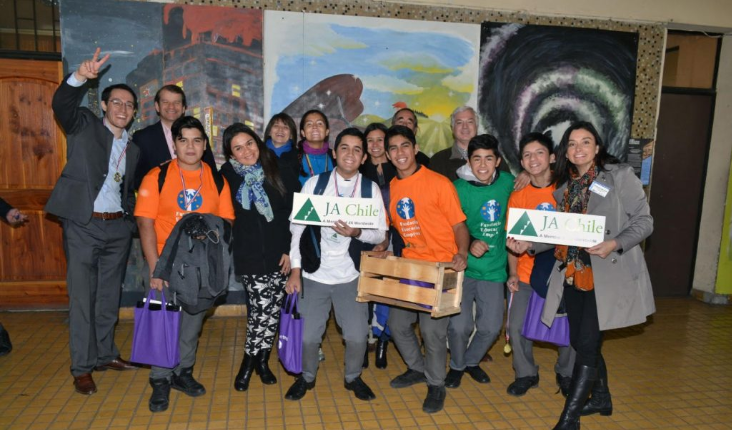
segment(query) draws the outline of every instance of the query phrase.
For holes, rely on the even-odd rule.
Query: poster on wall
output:
[[[148,126],[158,121],[153,99],[158,89],[168,83],[182,87],[186,94],[187,113],[205,122],[218,163],[223,163],[221,136],[224,128],[234,122],[245,122],[260,130],[263,126],[262,33],[262,11],[236,8],[101,0],[93,2],[82,0],[64,0],[60,5],[62,51],[65,73],[73,72],[81,62],[91,57],[98,46],[102,49],[102,55],[109,53],[111,57],[106,68],[100,75],[98,88],[91,88],[87,95],[86,105],[100,113],[99,98],[102,90],[111,84],[126,83],[136,91],[139,101],[139,107],[131,131]]]
[[[409,107],[417,113],[419,130],[417,137],[421,150],[429,155],[451,145],[453,141],[450,125],[450,115],[455,108],[466,104],[476,107],[477,97],[479,26],[464,24],[272,11],[266,11],[264,38],[265,70],[265,113],[267,117],[282,111],[291,115],[298,125],[303,113],[310,109],[321,109],[329,117],[331,141],[343,129],[350,126],[364,128],[373,121],[390,125],[391,116],[401,107]]]
[[[558,144],[566,128],[573,122],[579,120],[589,121],[597,128],[609,152],[625,162],[631,132],[638,45],[638,33],[550,26],[484,22],[481,27],[481,42],[478,109],[485,130],[499,139],[502,155],[514,170],[519,170],[518,142],[524,134],[535,131],[546,133]]]

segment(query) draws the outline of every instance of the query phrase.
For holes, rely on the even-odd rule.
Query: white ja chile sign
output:
[[[588,215],[547,211],[511,208],[508,215],[507,230],[507,236],[519,240],[543,243],[576,246],[588,248],[604,241],[605,225],[605,216]]]
[[[371,198],[352,198],[294,193],[293,209],[291,215],[291,222],[297,224],[305,224],[325,226],[332,226],[339,220],[343,221],[353,228],[378,228],[381,217],[384,217],[378,200]]]

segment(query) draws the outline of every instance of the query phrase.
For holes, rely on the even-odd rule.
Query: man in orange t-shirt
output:
[[[539,380],[538,367],[535,363],[533,353],[533,342],[521,335],[528,306],[533,290],[530,281],[535,257],[527,252],[523,252],[517,255],[511,251],[508,256],[509,277],[507,283],[508,288],[513,297],[511,301],[510,316],[508,323],[515,375],[515,380],[507,388],[507,393],[514,396],[523,396],[530,389],[538,386]],[[530,185],[511,194],[508,203],[509,213],[512,208],[555,211],[556,203],[552,194],[555,189],[550,166],[554,161],[553,142],[546,135],[539,133],[529,133],[519,141],[519,152],[521,156],[521,165],[530,176]],[[575,358],[574,350],[570,347],[558,347],[559,356],[555,366],[556,380],[565,398],[569,390]],[[508,238],[507,243],[515,242],[514,238]]]
[[[167,239],[177,222],[185,215],[192,212],[213,214],[232,222],[234,213],[229,186],[222,177],[223,187],[219,194],[214,178],[215,174],[207,164],[201,161],[208,139],[200,121],[193,117],[185,116],[175,121],[171,128],[177,157],[168,166],[162,189],[159,190],[159,181],[160,168],[153,169],[144,178],[139,190],[137,205],[135,209],[143,253],[150,269],[149,287],[162,292],[164,284],[163,279],[151,277]],[[151,366],[150,383],[153,389],[148,408],[153,412],[165,411],[168,407],[171,387],[193,397],[205,394],[205,388],[193,378],[193,367],[200,333],[205,312],[190,314],[182,309],[179,336],[180,364],[174,369]]]
[[[403,257],[433,262],[452,262],[454,270],[461,271],[466,268],[469,242],[469,234],[456,190],[452,183],[443,176],[417,164],[416,155],[419,149],[413,133],[409,128],[397,125],[388,130],[386,136],[388,156],[397,169],[397,176],[390,183],[391,202],[389,207],[392,223],[404,240]],[[449,318],[432,318],[427,312],[419,312],[397,307],[391,307],[388,323],[395,343],[409,369],[391,381],[392,388],[402,388],[426,381],[428,385],[428,393],[423,405],[423,411],[429,413],[439,412],[443,407],[446,394],[445,385],[447,349],[446,343]],[[425,347],[424,357],[411,324],[418,320]]]

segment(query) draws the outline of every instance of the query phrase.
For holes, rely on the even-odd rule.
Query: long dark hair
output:
[[[280,112],[272,117],[265,128],[264,137],[265,142],[271,138],[271,130],[277,121],[284,123],[290,130],[290,139],[293,143],[297,141],[297,131],[295,123],[293,119],[289,115],[284,112]]]
[[[324,122],[327,130],[329,130],[329,122],[327,116],[321,111],[317,109],[311,109],[304,113],[301,119],[300,124],[300,134],[301,138],[297,145],[297,150],[298,160],[300,172],[300,176],[307,176],[308,174],[304,169],[302,161],[304,154],[303,141],[305,140],[304,131],[305,121],[308,116],[312,114],[316,114],[320,115]],[[324,142],[328,142],[328,137],[324,138]],[[329,157],[331,155],[325,154]]]
[[[371,156],[368,152],[367,147],[368,149],[367,139],[368,135],[372,132],[376,130],[382,131],[384,134],[384,140],[383,144],[384,148],[384,154],[388,153],[387,152],[387,148],[386,135],[388,128],[382,123],[370,123],[365,129],[363,133],[366,143],[366,147],[365,149],[370,162],[371,160]]]
[[[581,129],[587,131],[592,134],[599,149],[594,160],[597,168],[603,171],[605,164],[616,164],[621,162],[616,158],[608,153],[602,139],[596,129],[590,122],[584,121],[579,121],[572,124],[565,132],[555,153],[556,162],[555,167],[556,186],[559,187],[568,181],[571,173],[577,173],[577,169],[567,158],[567,150],[570,136],[573,131]]]
[[[223,144],[224,154],[227,160],[230,160],[233,156],[231,145],[233,138],[240,134],[244,134],[248,135],[254,139],[259,150],[259,161],[261,164],[264,172],[265,180],[277,190],[281,195],[285,195],[286,191],[280,175],[275,154],[270,150],[266,146],[260,137],[249,127],[241,123],[235,123],[225,129],[223,136]]]

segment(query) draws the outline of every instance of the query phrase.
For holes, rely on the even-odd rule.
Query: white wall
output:
[[[725,36],[722,43],[718,72],[717,93],[711,143],[705,188],[693,286],[697,290],[708,292],[715,292],[715,287],[720,249],[726,199],[732,153],[732,36]]]
[[[627,21],[643,21],[669,23],[669,28],[685,28],[702,27],[710,31],[732,28],[732,1],[728,0],[562,0],[419,0],[403,1],[385,0],[394,3],[412,3],[481,9],[491,9],[509,11],[523,11],[535,15],[551,15],[585,17],[606,19],[610,18]]]

